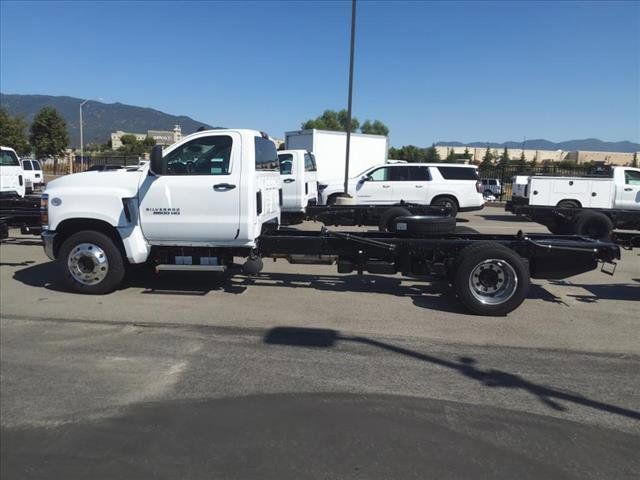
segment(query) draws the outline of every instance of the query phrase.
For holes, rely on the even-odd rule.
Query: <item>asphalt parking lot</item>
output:
[[[265,270],[256,278],[134,273],[123,289],[102,297],[81,296],[63,292],[37,238],[16,235],[0,246],[2,478],[210,478],[213,471],[221,478],[424,478],[425,471],[442,478],[478,477],[633,478],[640,466],[635,454],[640,446],[640,301],[640,251],[625,251],[613,277],[596,270],[564,281],[534,281],[526,303],[506,317],[482,317],[466,314],[444,283],[388,276],[338,275],[334,267],[291,265],[282,260],[265,263]],[[486,233],[545,232],[544,227],[504,213],[499,207],[464,215],[462,226]]]

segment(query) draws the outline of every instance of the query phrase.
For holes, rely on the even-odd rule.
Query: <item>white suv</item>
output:
[[[410,163],[406,164],[388,164],[372,167],[355,177],[349,180],[349,194],[353,196],[358,204],[397,204],[402,202],[431,205],[444,205],[450,207],[454,216],[459,211],[469,211],[483,209],[484,201],[476,167],[472,165],[452,164],[427,164]],[[343,190],[343,181],[338,180],[320,185],[320,203],[331,205]]]

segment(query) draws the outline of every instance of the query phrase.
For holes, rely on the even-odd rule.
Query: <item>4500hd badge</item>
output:
[[[146,208],[146,211],[154,215],[180,215],[180,208]]]

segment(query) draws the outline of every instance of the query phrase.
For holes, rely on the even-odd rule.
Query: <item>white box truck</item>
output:
[[[346,155],[346,132],[329,131],[311,129],[285,132],[285,150],[306,150],[314,154],[317,164],[317,178],[319,182],[325,182],[337,179],[344,178]],[[388,140],[387,136],[352,133],[351,137],[349,177],[353,177],[373,166],[386,163],[388,154]]]

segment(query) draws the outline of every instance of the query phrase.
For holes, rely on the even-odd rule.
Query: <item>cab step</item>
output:
[[[198,271],[221,272],[225,272],[228,268],[224,265],[197,265],[175,264],[160,264],[155,266],[156,273],[160,271]]]

